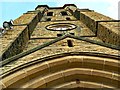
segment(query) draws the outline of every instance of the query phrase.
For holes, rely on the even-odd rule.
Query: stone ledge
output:
[[[84,23],[95,33],[97,37],[101,39],[103,42],[111,44],[118,46],[120,45],[120,38],[119,40],[120,36],[120,33],[119,28],[120,30],[119,25],[120,27],[119,22],[118,20],[118,22],[114,20],[113,19],[103,15],[96,12],[92,12],[88,11],[90,12],[80,12],[80,20]],[[99,22],[100,21],[102,22]],[[105,22],[106,21],[108,22]]]
[[[95,33],[96,31],[96,23],[97,25],[96,21],[107,20],[114,20],[112,18],[108,17],[96,12],[90,11],[92,12],[88,11],[90,12],[80,12],[80,20],[84,23]]]
[[[36,14],[23,14],[23,15],[14,21],[14,24],[17,25],[13,27],[13,30],[9,30],[1,39],[3,40],[1,41],[6,43],[3,44],[3,47],[1,51],[1,56],[2,60],[3,60],[10,57],[15,55],[21,52],[22,52],[26,45],[26,44],[28,41],[30,37],[30,36],[32,33],[39,20],[38,17],[40,17]]]
[[[100,38],[103,42],[108,43],[119,46],[120,44],[120,38],[119,40],[120,36],[120,25],[119,27],[120,22],[100,22],[98,25],[98,29],[97,34],[98,38]]]
[[[3,43],[2,44],[2,48],[1,53],[2,59],[5,59],[12,56],[18,54],[16,53],[20,53],[23,49],[25,45],[29,38],[28,37],[28,30],[27,26],[15,26],[13,29],[13,30],[7,32],[6,35],[4,35],[1,39]]]

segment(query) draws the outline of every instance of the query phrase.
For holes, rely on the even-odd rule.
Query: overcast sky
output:
[[[2,27],[2,23],[5,21],[9,21],[10,19],[14,19],[13,20],[17,18],[24,13],[31,10],[34,10],[37,5],[42,5],[46,4],[52,7],[63,6],[65,4],[73,4],[77,5],[78,8],[88,8],[96,11],[97,12],[101,13],[112,18],[117,19],[118,19],[118,4],[119,0],[16,0],[18,1],[14,0],[0,0],[0,27]]]

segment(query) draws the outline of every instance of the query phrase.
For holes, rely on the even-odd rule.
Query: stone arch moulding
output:
[[[73,83],[74,83],[73,86],[78,86],[86,88],[90,88],[90,86],[89,85],[92,84],[93,87],[108,88],[117,88],[119,87],[120,79],[119,81],[120,76],[118,70],[119,69],[120,69],[119,63],[120,63],[118,60],[114,59],[107,58],[101,57],[91,56],[79,55],[72,55],[70,56],[66,56],[58,58],[52,59],[42,62],[31,65],[15,72],[2,79],[2,84],[3,88],[45,88],[58,87],[56,86],[63,87],[68,85],[66,84]],[[76,81],[76,80],[80,80],[81,83],[77,84]],[[89,82],[89,84],[88,86],[87,84],[86,86],[85,82]],[[83,83],[83,81],[84,82],[84,86]]]

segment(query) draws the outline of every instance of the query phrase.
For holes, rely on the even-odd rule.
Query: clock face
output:
[[[72,30],[76,28],[77,26],[73,24],[69,23],[55,23],[57,24],[53,24],[46,26],[47,31],[48,30],[57,31],[63,31]]]

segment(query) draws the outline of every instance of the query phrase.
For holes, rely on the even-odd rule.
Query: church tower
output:
[[[118,54],[120,50],[120,20],[115,20],[111,18],[96,12],[94,10],[84,9],[79,9],[76,5],[72,4],[66,4],[62,7],[50,7],[46,5],[38,5],[33,11],[29,11],[25,13],[15,20],[14,21],[14,25],[12,29],[7,31],[4,35],[0,38],[2,43],[2,47],[0,55],[2,60],[0,62],[1,66],[0,68],[2,72],[0,72],[2,90],[9,90],[28,89],[37,90],[35,89],[41,90],[41,89],[45,90],[45,88],[57,90],[59,88],[67,90],[77,90],[75,89],[82,90],[119,90],[120,86],[120,55]]]

